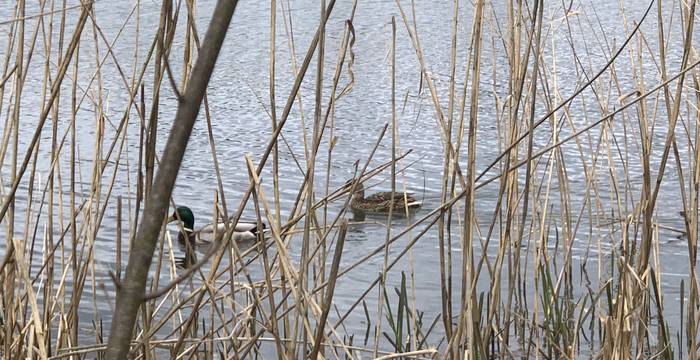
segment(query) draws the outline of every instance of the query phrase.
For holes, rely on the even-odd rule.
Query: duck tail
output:
[[[259,232],[263,232],[265,231],[267,227],[265,223],[263,222],[262,222],[260,227],[256,226],[251,229],[250,231],[253,235],[257,236]]]
[[[418,208],[422,206],[422,202],[420,201],[412,201],[414,202],[410,202],[405,205],[409,208]]]

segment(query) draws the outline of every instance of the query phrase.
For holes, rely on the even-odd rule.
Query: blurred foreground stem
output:
[[[136,238],[130,253],[125,275],[118,292],[114,316],[112,320],[107,352],[107,359],[123,359],[127,357],[135,321],[144,296],[146,282],[158,234],[168,207],[168,204],[192,129],[201,105],[207,86],[237,3],[237,1],[223,1],[218,1],[186,89],[180,98],[176,115],[151,192],[149,193]]]

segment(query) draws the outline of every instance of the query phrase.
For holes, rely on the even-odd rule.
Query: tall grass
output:
[[[213,195],[205,200],[216,222],[250,215],[269,229],[253,244],[232,242],[232,226],[217,235],[217,244],[207,249],[184,249],[172,239],[160,214],[152,220],[157,194],[172,208],[179,201],[156,175],[175,156],[163,144],[175,112],[168,107],[186,104],[194,88],[207,88],[195,65],[208,45],[200,13],[211,14],[212,3],[162,1],[157,22],[140,0],[129,4],[124,18],[112,18],[109,3],[48,1],[29,4],[21,0],[0,7],[1,34],[0,106],[3,122],[0,149],[0,245],[0,358],[105,358],[108,340],[121,336],[132,358],[490,358],[697,358],[699,297],[696,269],[700,175],[698,61],[694,46],[696,1],[649,2],[643,5],[618,2],[617,15],[601,14],[602,4],[510,0],[499,4],[479,0],[433,4],[450,10],[438,36],[426,28],[418,2],[396,0],[381,17],[386,53],[387,78],[374,81],[390,90],[387,99],[373,99],[391,105],[377,130],[363,133],[364,156],[350,169],[338,169],[358,154],[346,154],[344,129],[365,124],[344,122],[343,101],[374,95],[361,93],[363,49],[368,20],[357,15],[366,4],[320,0],[310,9],[289,0],[270,1],[261,17],[270,26],[259,51],[266,59],[266,72],[248,80],[267,130],[259,137],[238,134],[251,146],[231,157],[214,109],[223,98],[204,92],[199,117],[206,132],[204,150],[210,152]],[[427,149],[407,148],[416,138],[432,134],[441,154],[425,154],[438,173],[420,212],[394,211],[364,220],[355,218],[349,203],[358,186],[388,179],[394,198],[421,186],[406,175],[420,166]],[[353,234],[379,224],[384,228],[357,256],[348,256]],[[133,301],[134,330],[114,331],[112,314],[124,314],[124,297]],[[234,17],[227,35],[233,58],[245,33]],[[234,197],[226,177],[226,167],[237,166],[245,181]],[[418,82],[406,91],[401,65],[409,63],[419,71]],[[150,225],[158,235],[144,253],[142,227]],[[132,273],[139,264],[148,271],[142,287]],[[620,30],[605,29],[601,15],[613,16]],[[430,117],[413,132],[405,119]],[[419,253],[417,245],[433,241],[435,253]],[[299,31],[299,22],[312,18],[314,32]],[[435,274],[434,284],[420,283],[424,273]],[[436,47],[446,55],[443,62],[433,61]],[[133,53],[116,50],[126,41]],[[437,289],[426,302],[424,288]]]

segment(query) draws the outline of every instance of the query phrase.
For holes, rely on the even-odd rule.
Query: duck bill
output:
[[[171,215],[171,216],[168,217],[167,222],[168,223],[170,223],[177,220],[176,218]]]

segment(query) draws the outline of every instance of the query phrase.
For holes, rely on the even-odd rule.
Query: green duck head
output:
[[[185,228],[192,230],[194,230],[194,225],[195,221],[193,213],[189,207],[183,206],[179,206],[176,210],[170,217],[167,222],[175,221],[179,219],[183,222]]]

